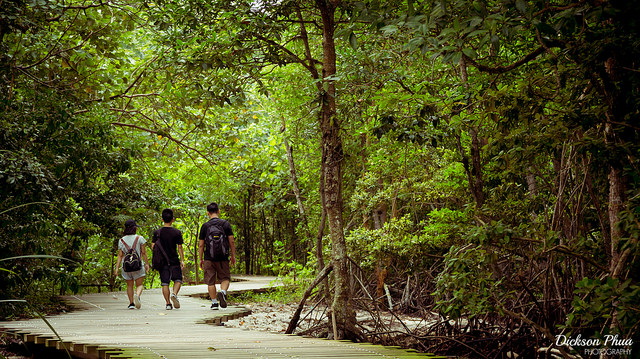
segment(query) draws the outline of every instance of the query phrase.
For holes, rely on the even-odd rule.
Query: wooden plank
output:
[[[99,345],[91,344],[87,344],[83,346],[83,353],[93,357],[97,357],[98,355],[98,351]]]
[[[54,337],[48,336],[36,335],[33,342],[36,344],[46,345],[46,341],[51,339]]]
[[[20,333],[24,340],[44,344],[55,345],[57,349],[67,342],[74,356],[84,359],[110,359],[123,358],[139,359],[228,358],[364,358],[429,358],[419,353],[364,343],[354,343],[350,341],[337,341],[278,334],[234,328],[226,328],[223,324],[227,320],[240,318],[252,314],[249,308],[231,305],[225,309],[214,311],[209,309],[210,302],[180,294],[181,308],[167,311],[159,288],[144,291],[142,298],[142,309],[129,311],[127,294],[123,292],[70,296],[65,299],[82,310],[51,317],[47,319],[63,339],[62,343],[53,334],[50,328],[40,320],[0,322],[3,332]],[[186,287],[180,291],[187,294],[206,290],[206,285],[193,288]],[[247,283],[233,283],[239,288]]]
[[[63,342],[57,341],[55,347],[58,350],[66,350],[64,349],[71,351],[72,342],[68,341],[61,341]]]
[[[33,334],[25,334],[23,337],[23,341],[27,343],[35,343],[35,341],[38,336],[39,335]]]
[[[53,348],[55,349],[59,340],[58,338],[50,338],[45,340],[45,346],[49,348]]]
[[[85,344],[72,342],[71,343],[69,350],[73,352],[84,353],[84,348]]]

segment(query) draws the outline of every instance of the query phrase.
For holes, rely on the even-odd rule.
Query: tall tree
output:
[[[342,122],[336,111],[336,99],[335,76],[337,69],[335,39],[336,24],[335,17],[341,1],[317,1],[311,4],[292,1],[268,3],[217,1],[206,6],[194,3],[179,7],[171,3],[161,3],[158,15],[159,23],[167,16],[179,20],[173,24],[167,24],[166,37],[185,45],[179,56],[189,58],[189,66],[185,69],[200,73],[203,78],[208,78],[208,73],[216,73],[217,82],[207,85],[210,92],[222,92],[224,101],[229,104],[242,102],[241,87],[251,83],[266,89],[259,75],[273,66],[295,64],[303,67],[315,84],[318,108],[317,116],[320,127],[320,142],[324,182],[322,186],[328,223],[331,233],[336,290],[332,307],[336,320],[339,338],[350,338],[355,336],[355,315],[350,304],[351,292],[349,282],[347,249],[344,237],[342,183],[343,150],[341,136]],[[307,25],[312,23],[320,32],[308,32]],[[200,26],[194,29],[189,23],[194,17]],[[313,45],[322,42],[322,51],[318,54]],[[239,91],[235,92],[227,90],[232,86]],[[199,42],[197,47],[190,46]]]

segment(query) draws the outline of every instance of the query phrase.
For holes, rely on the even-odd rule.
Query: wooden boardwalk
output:
[[[334,341],[224,327],[221,322],[251,314],[247,307],[233,306],[217,311],[209,310],[210,301],[200,298],[199,294],[206,293],[206,286],[184,286],[180,292],[181,308],[167,311],[160,289],[145,290],[142,296],[142,307],[138,310],[127,310],[128,300],[125,292],[104,293],[64,297],[67,301],[80,310],[53,316],[47,318],[61,338],[61,342],[45,322],[39,319],[5,322],[0,322],[0,328],[4,333],[21,339],[26,342],[40,344],[62,350],[66,347],[74,357],[107,359],[114,358],[165,358],[169,359],[198,358],[398,358],[435,357],[399,349],[367,344],[358,344],[346,341]],[[232,291],[256,289],[266,287],[272,278],[252,278],[246,281],[232,283]]]

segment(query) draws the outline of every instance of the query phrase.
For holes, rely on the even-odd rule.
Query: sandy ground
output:
[[[297,303],[286,304],[267,302],[269,303],[233,303],[246,306],[252,310],[252,314],[249,316],[229,321],[224,324],[228,327],[241,328],[249,330],[256,330],[267,331],[275,333],[285,333],[290,321],[294,314],[297,308]],[[357,322],[369,331],[374,332],[381,330],[395,330],[401,332],[408,330],[412,331],[425,326],[432,325],[436,318],[427,319],[403,315],[394,316],[387,312],[380,312],[378,317],[374,321],[371,315],[365,312],[357,312]],[[310,329],[316,329],[315,332],[324,330],[322,323],[327,321],[324,308],[313,308],[307,305],[302,312],[296,329],[295,334],[299,334]]]
[[[228,327],[239,328],[250,330],[256,330],[267,331],[275,333],[283,333],[285,332],[294,313],[298,304],[284,304],[268,302],[266,303],[239,303],[252,310],[252,314],[249,316],[229,321],[224,324]],[[313,321],[308,318],[301,322],[298,331],[302,328],[302,330],[307,329]],[[301,320],[308,313],[308,309],[301,314]]]

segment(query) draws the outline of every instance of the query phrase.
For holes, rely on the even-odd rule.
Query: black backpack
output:
[[[135,250],[138,240],[139,236],[137,236],[131,248],[127,245],[122,237],[121,240],[127,250],[124,256],[123,268],[125,272],[134,272],[139,270],[142,268],[142,264],[139,253]]]
[[[223,227],[224,221],[215,217],[209,223],[205,239],[206,249],[211,259],[215,261],[221,261],[228,260],[229,250],[229,243]]]
[[[170,266],[170,262],[168,256],[161,245],[160,232],[163,229],[160,229],[154,233],[155,240],[152,252],[153,256],[152,257],[152,268],[157,271],[159,271],[166,266]]]

